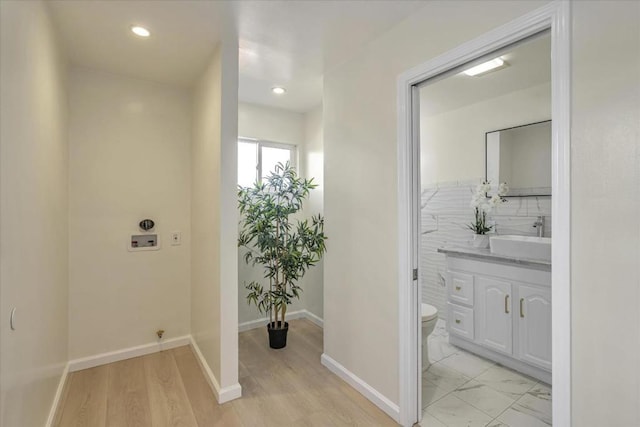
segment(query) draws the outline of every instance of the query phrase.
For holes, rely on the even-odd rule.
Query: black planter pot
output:
[[[270,322],[267,326],[269,337],[269,344],[271,348],[276,349],[280,349],[285,347],[287,338],[288,328],[288,322],[284,322],[284,328],[279,328],[281,325],[281,321],[278,321],[277,324],[278,328],[276,328],[275,322]]]

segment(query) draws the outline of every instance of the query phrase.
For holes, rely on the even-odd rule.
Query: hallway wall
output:
[[[640,53],[637,23],[640,16],[640,3],[626,1],[572,1],[572,118],[571,154],[572,192],[571,269],[572,351],[572,413],[575,426],[640,425],[640,364],[637,355],[640,351],[640,232],[638,218],[640,214]],[[325,263],[325,352],[394,403],[398,401],[398,349],[395,345],[379,346],[380,335],[393,344],[398,341],[397,235],[397,195],[396,86],[398,74],[547,3],[522,1],[435,1],[366,46],[356,56],[325,74],[324,93],[326,171],[325,202],[328,234],[340,251],[328,251]]]
[[[640,2],[631,1],[589,2],[573,1],[573,74],[571,158],[572,164],[572,269],[572,409],[574,426],[640,426],[640,288],[640,147]]]
[[[46,5],[40,1],[3,1],[0,5],[0,229],[1,240],[0,253],[0,425],[8,427],[21,426],[41,426],[45,424],[62,374],[67,362],[68,230],[68,172],[66,65]],[[11,307],[16,307],[15,330],[10,329],[9,320]]]
[[[300,168],[300,159],[304,144],[304,115],[302,114],[260,105],[244,103],[240,103],[238,110],[238,136],[294,145],[297,147],[298,163],[297,167],[299,172],[302,172]],[[245,248],[238,248],[238,300],[239,320],[240,324],[264,318],[266,315],[259,312],[254,304],[250,305],[247,303],[246,296],[248,292],[244,284],[253,281],[262,281],[264,276],[263,269],[259,266],[248,265],[244,260]],[[305,290],[301,295],[301,300],[294,299],[292,304],[287,308],[288,312],[304,309]]]
[[[306,113],[298,113],[276,108],[246,103],[239,103],[238,136],[295,145],[297,153],[297,169],[300,175],[307,178],[313,177],[319,187],[311,191],[310,196],[304,206],[301,217],[308,217],[322,213],[322,185],[323,173],[322,150],[322,107],[320,106]],[[321,319],[323,314],[323,269],[322,261],[317,265],[310,268],[300,282],[303,290],[300,299],[295,299],[287,309],[288,313],[300,310],[308,310]],[[240,324],[264,318],[266,314],[261,314],[254,305],[247,305],[245,283],[263,280],[264,273],[260,266],[247,265],[243,257],[246,250],[238,248],[238,300]]]
[[[238,49],[237,40],[216,48],[207,67],[193,88],[193,111],[191,157],[191,176],[192,194],[191,207],[192,247],[191,268],[192,275],[191,292],[191,332],[215,378],[219,401],[239,396],[238,372],[237,237],[237,209],[236,205],[238,114],[237,94],[238,82]]]
[[[307,216],[324,214],[324,151],[323,128],[323,106],[320,105],[306,113],[304,117],[305,131],[305,144],[300,160],[305,176],[313,179],[317,186],[310,194],[309,199],[304,211]],[[305,308],[312,314],[322,319],[324,318],[324,257],[319,263],[308,271],[304,278],[305,284]],[[326,242],[327,250],[332,250],[331,235]]]
[[[75,359],[157,341],[156,330],[165,329],[165,340],[190,333],[190,95],[188,91],[146,81],[83,68],[73,68],[70,74],[69,177],[70,199],[69,210],[70,230],[69,358]],[[131,234],[142,234],[137,223],[146,218],[154,220],[156,225],[153,231],[160,236],[160,249],[156,251],[129,252]],[[171,246],[170,235],[173,230],[182,232],[182,245]]]
[[[327,235],[332,239],[325,260],[325,353],[391,401],[390,412],[399,399],[398,344],[398,314],[397,131],[397,76],[404,71],[545,4],[545,1],[432,1],[381,36],[367,44],[347,61],[325,73],[324,88],[325,207]],[[379,345],[381,336],[390,345]]]

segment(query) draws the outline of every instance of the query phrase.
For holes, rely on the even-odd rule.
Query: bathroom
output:
[[[423,423],[436,426],[462,425],[521,426],[551,425],[551,238],[552,233],[551,158],[551,36],[544,32],[482,58],[435,81],[428,80],[420,86],[420,241],[419,262],[422,317],[421,392]]]

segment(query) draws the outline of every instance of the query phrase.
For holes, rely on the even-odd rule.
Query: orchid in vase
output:
[[[492,186],[490,181],[482,181],[476,188],[472,196],[470,205],[474,210],[475,221],[467,226],[474,232],[474,238],[475,246],[482,247],[486,247],[488,243],[488,238],[484,235],[492,230],[493,226],[487,224],[487,216],[497,206],[507,201],[505,197],[510,189],[505,182],[498,185],[497,192],[490,197],[487,195],[491,192]]]

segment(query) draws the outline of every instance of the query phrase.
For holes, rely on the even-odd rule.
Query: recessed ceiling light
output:
[[[496,58],[491,60],[473,67],[469,69],[464,71],[464,74],[471,76],[475,76],[499,69],[508,66],[506,62],[500,58]]]
[[[281,95],[285,93],[286,93],[286,89],[282,87],[274,87],[271,89],[274,94]]]
[[[150,32],[148,29],[141,26],[132,26],[131,29],[132,32],[138,36],[143,37],[148,37],[150,36]]]

